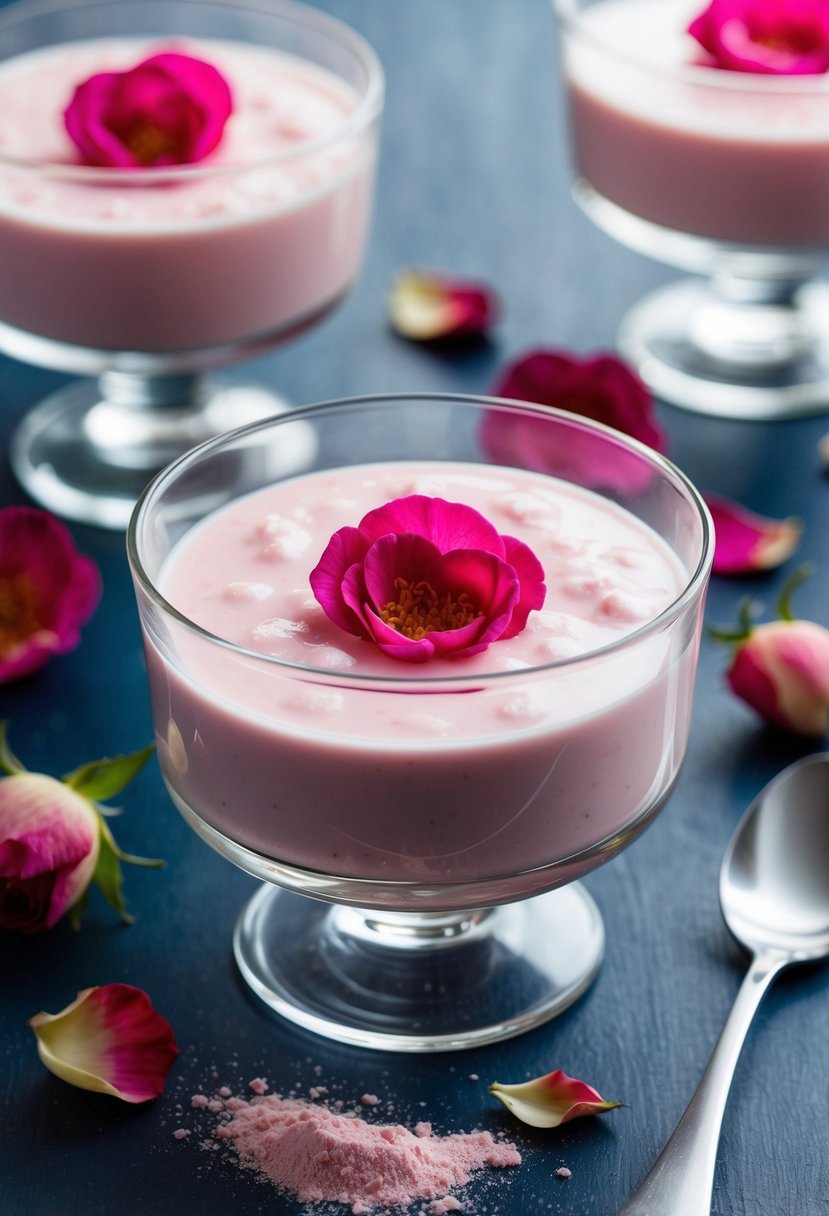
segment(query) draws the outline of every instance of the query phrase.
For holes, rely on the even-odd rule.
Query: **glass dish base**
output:
[[[15,476],[36,502],[64,518],[112,529],[125,529],[137,499],[154,474],[195,445],[238,426],[286,412],[290,404],[268,388],[228,377],[214,379],[188,373],[149,378],[122,373],[107,373],[97,381],[79,381],[45,399],[26,414],[12,437],[9,454]],[[302,471],[311,464],[317,448],[312,426],[299,423],[288,431],[275,475],[282,476]]]
[[[723,418],[753,420],[777,420],[829,413],[829,286],[811,283],[801,289],[794,304],[737,310],[713,296],[707,282],[688,278],[653,292],[632,307],[624,317],[617,336],[618,351],[633,365],[654,396],[681,408]],[[729,344],[718,356],[717,341]]]
[[[463,912],[397,913],[331,905],[265,883],[241,912],[234,934],[234,952],[241,974],[254,993],[274,1012],[316,1034],[360,1047],[405,1052],[440,1052],[470,1048],[516,1036],[558,1015],[584,993],[597,973],[604,954],[604,926],[594,900],[580,884],[574,883],[521,902]]]

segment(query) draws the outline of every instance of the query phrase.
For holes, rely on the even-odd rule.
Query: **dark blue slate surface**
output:
[[[80,936],[64,925],[37,939],[0,941],[0,1211],[5,1216],[157,1216],[234,1211],[297,1216],[300,1206],[172,1133],[177,1126],[198,1127],[188,1100],[196,1089],[265,1075],[276,1090],[324,1083],[350,1102],[370,1090],[393,1102],[396,1119],[432,1119],[437,1131],[505,1127],[526,1153],[522,1168],[471,1188],[470,1213],[528,1216],[543,1212],[612,1216],[648,1169],[696,1084],[740,979],[745,961],[722,927],[715,894],[720,855],[742,810],[772,774],[814,746],[766,731],[723,687],[723,651],[708,641],[703,648],[691,748],[679,785],[658,821],[633,848],[587,881],[607,920],[608,957],[591,992],[558,1020],[518,1040],[469,1053],[419,1058],[375,1054],[324,1042],[269,1017],[243,992],[230,955],[230,926],[255,882],[216,856],[178,820],[153,763],[126,794],[118,834],[123,848],[167,858],[166,872],[128,871],[127,895],[138,922],[122,929],[96,896]],[[671,273],[617,247],[590,226],[570,202],[552,20],[546,0],[327,1],[321,4],[368,35],[389,73],[382,169],[370,256],[360,286],[337,314],[317,331],[247,369],[302,403],[355,393],[414,389],[482,392],[505,360],[540,342],[590,350],[609,346],[624,307]],[[829,1158],[826,1153],[829,971],[815,967],[780,981],[762,1009],[739,1066],[724,1129],[713,1210],[719,1216],[819,1216],[829,1205]],[[10,719],[13,746],[30,767],[59,774],[94,756],[137,748],[152,736],[140,645],[122,537],[77,526],[72,533],[104,570],[105,597],[78,650],[19,686],[0,688],[0,716]],[[801,554],[818,572],[797,594],[800,613],[829,624],[829,486],[815,447],[829,420],[742,425],[697,418],[661,408],[676,460],[703,489],[717,489],[771,514],[799,514],[807,524]],[[40,1009],[58,1010],[84,986],[118,980],[143,986],[174,1025],[183,1053],[163,1099],[140,1110],[73,1090],[40,1066],[26,1018]],[[490,344],[448,355],[409,346],[388,332],[384,300],[393,273],[403,264],[429,265],[485,278],[500,288],[505,312]],[[486,1080],[520,1080],[556,1067],[588,1080],[628,1108],[544,1134],[517,1125],[486,1095]],[[0,358],[0,427],[7,438],[17,418],[63,378]],[[730,622],[742,594],[756,594],[771,605],[786,571],[743,583],[715,581],[709,599],[709,621]],[[0,502],[24,501],[5,467],[0,474]],[[567,1183],[554,1178],[561,1163],[573,1170]]]

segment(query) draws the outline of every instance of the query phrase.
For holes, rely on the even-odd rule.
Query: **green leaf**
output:
[[[0,722],[0,771],[10,776],[20,774],[26,772],[25,768],[10,749],[7,739],[7,722],[4,720]]]
[[[113,797],[123,790],[144,766],[154,750],[154,743],[140,750],[126,755],[110,758],[106,758],[86,764],[63,777],[62,781],[81,795],[94,802],[101,802]]]
[[[755,618],[763,608],[749,597],[741,600],[738,606],[738,622],[736,627],[706,626],[705,634],[715,640],[727,644],[738,644],[748,639],[753,630]]]
[[[110,906],[118,913],[124,923],[133,923],[134,919],[127,911],[122,889],[121,862],[151,868],[165,868],[166,862],[162,859],[149,859],[126,853],[118,846],[106,821],[99,814],[100,843],[99,856],[93,876],[93,880]]]

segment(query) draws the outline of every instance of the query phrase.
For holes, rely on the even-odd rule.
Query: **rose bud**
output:
[[[81,1089],[109,1094],[129,1103],[142,1103],[160,1095],[171,1067],[179,1051],[170,1025],[153,1007],[147,994],[138,988],[120,982],[82,990],[73,1002],[58,1014],[38,1013],[28,1023],[36,1035],[39,1056],[46,1067],[55,1075]]]
[[[739,628],[734,631],[711,630],[712,636],[733,645],[734,654],[727,672],[727,681],[733,692],[753,708],[768,722],[796,734],[819,737],[829,731],[829,630],[812,621],[795,619],[791,613],[789,599],[793,586],[804,577],[799,572],[781,594],[777,620],[754,626],[751,622],[751,604],[743,605]]]
[[[512,1085],[491,1084],[488,1091],[498,1098],[522,1122],[537,1128],[553,1128],[580,1116],[600,1113],[622,1106],[620,1102],[603,1100],[594,1088],[584,1082],[571,1077],[561,1070],[556,1070],[525,1083]]]
[[[78,926],[90,885],[94,882],[125,922],[129,920],[121,890],[120,862],[157,867],[164,863],[125,854],[118,849],[98,801],[118,793],[148,760],[152,747],[133,754],[84,766],[60,781],[48,775],[27,772],[7,747],[4,724],[0,723],[0,770],[8,775],[0,779],[0,928],[30,934],[52,928],[67,912]]]

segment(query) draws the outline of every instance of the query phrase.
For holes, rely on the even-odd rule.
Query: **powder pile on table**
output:
[[[418,1200],[429,1202],[424,1211],[432,1216],[463,1210],[464,1205],[449,1192],[468,1184],[473,1174],[487,1167],[518,1166],[522,1158],[514,1145],[485,1131],[438,1136],[427,1121],[416,1124],[412,1132],[400,1124],[369,1123],[355,1115],[338,1113],[328,1107],[297,1098],[260,1094],[249,1100],[237,1097],[223,1098],[221,1104],[228,1119],[217,1127],[215,1136],[233,1148],[242,1167],[256,1171],[280,1190],[291,1194],[303,1203],[338,1203],[350,1206],[353,1216],[365,1216],[377,1209],[404,1209]],[[213,1099],[207,1108],[216,1110]]]

